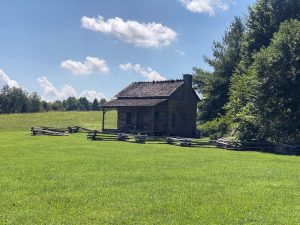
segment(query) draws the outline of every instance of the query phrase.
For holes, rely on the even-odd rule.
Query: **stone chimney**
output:
[[[192,89],[192,75],[188,74],[183,74],[183,79],[184,83],[188,89],[189,88]]]

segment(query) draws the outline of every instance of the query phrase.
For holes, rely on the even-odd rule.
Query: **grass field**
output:
[[[32,126],[40,126],[59,127],[74,126],[74,125],[100,130],[102,121],[102,112],[97,112],[94,111],[90,112],[54,112],[26,114],[18,114],[0,115],[0,131],[14,130],[18,130],[29,131]],[[105,128],[116,128],[116,111],[109,111],[105,116]]]
[[[66,113],[52,113],[17,115],[0,115],[0,224],[231,224],[300,224],[300,156],[282,156],[263,153],[227,151],[215,148],[185,148],[160,144],[138,144],[118,142],[95,142],[87,141],[84,134],[76,134],[65,137],[33,137],[29,135],[30,127],[34,125],[62,126],[79,125],[95,129],[101,126],[101,114],[97,112],[70,112]],[[115,113],[112,112],[107,120],[110,127],[115,127]]]

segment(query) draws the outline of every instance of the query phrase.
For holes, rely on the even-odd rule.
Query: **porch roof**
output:
[[[110,108],[127,107],[149,107],[157,105],[168,100],[169,99],[114,99],[116,100],[111,100],[111,101],[103,105],[104,108]]]

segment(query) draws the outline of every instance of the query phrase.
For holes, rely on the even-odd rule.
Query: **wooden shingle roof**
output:
[[[167,99],[114,99],[104,105],[105,108],[109,108],[126,107],[145,107],[154,106],[159,104],[165,101],[167,101]]]
[[[118,98],[153,98],[157,97],[161,98],[170,96],[173,92],[177,90],[180,86],[184,84],[183,80],[169,80],[168,81],[164,81],[142,82],[136,82],[131,84],[121,91],[115,96]]]

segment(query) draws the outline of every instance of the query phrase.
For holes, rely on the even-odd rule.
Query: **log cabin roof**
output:
[[[114,99],[104,105],[105,108],[123,107],[145,107],[154,106],[159,104],[165,101],[167,101],[167,99]]]
[[[164,81],[142,82],[135,82],[125,88],[116,95],[117,98],[142,98],[153,97],[151,98],[160,97],[168,97],[182,85],[184,84],[184,80],[169,80],[168,81]]]

